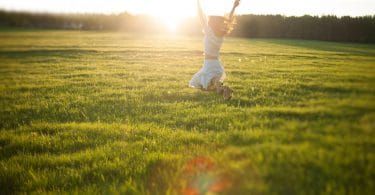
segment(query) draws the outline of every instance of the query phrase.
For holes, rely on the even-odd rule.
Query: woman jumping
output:
[[[215,91],[219,94],[223,96],[224,100],[230,100],[232,97],[232,90],[228,86],[222,85],[226,75],[224,70],[219,59],[219,53],[225,36],[229,34],[233,30],[234,18],[233,16],[236,8],[239,4],[241,0],[235,0],[233,7],[228,17],[218,16],[209,16],[208,21],[203,11],[199,0],[197,0],[198,8],[198,14],[205,34],[204,39],[204,66],[194,75],[189,83],[190,87],[201,89],[207,91]]]

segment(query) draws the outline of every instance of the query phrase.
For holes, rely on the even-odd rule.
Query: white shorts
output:
[[[221,64],[219,60],[217,60],[205,59],[204,64],[204,66],[195,74],[194,75],[190,81],[189,84],[190,87],[195,88],[207,90],[213,83],[211,81],[215,78],[219,80],[221,82],[223,82],[226,76],[224,69]]]

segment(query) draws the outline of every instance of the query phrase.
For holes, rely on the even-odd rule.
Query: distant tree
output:
[[[232,35],[233,36],[256,38],[275,38],[306,39],[332,41],[360,42],[367,43],[375,43],[375,16],[352,17],[348,16],[339,17],[331,15],[323,16],[322,17],[305,15],[300,17],[292,16],[288,17],[280,15],[254,15],[250,14],[237,16],[237,25]],[[160,21],[152,17],[140,15],[132,15],[125,13],[109,15],[97,14],[54,14],[36,13],[16,12],[0,11],[0,27],[15,27],[32,28],[55,29],[103,30],[118,31],[123,31],[141,33],[162,33],[166,31],[165,25]],[[189,35],[194,35],[202,33],[199,21],[194,17],[183,21],[178,28],[178,33]]]

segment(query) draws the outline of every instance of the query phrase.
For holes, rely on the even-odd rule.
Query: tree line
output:
[[[371,16],[352,17],[348,16],[339,17],[331,15],[325,16],[311,16],[307,15],[298,17],[294,16],[270,15],[252,15],[250,14],[237,16],[237,25],[231,36],[254,38],[277,38],[300,39],[347,42],[375,43],[375,15]],[[109,15],[97,14],[58,14],[18,12],[0,11],[0,27],[11,28],[15,27],[30,28],[55,29],[99,30],[118,31],[122,31],[140,33],[167,33],[167,28],[163,22],[156,18],[143,15],[133,15],[125,13]],[[189,18],[182,22],[177,29],[177,33],[181,34],[194,35],[201,33],[200,25],[197,18]]]
[[[239,24],[234,34],[238,36],[264,38],[287,38],[306,39],[330,41],[352,42],[375,43],[375,15],[373,16],[352,17],[348,16],[339,17],[333,16],[311,16],[307,15],[299,17],[291,16],[292,17],[287,17],[279,15],[246,15],[244,16],[238,16],[238,22]]]
[[[125,13],[109,15],[99,14],[62,14],[40,13],[16,12],[0,11],[0,27],[6,28],[9,27],[35,28],[44,29],[64,29],[87,30],[125,31],[134,32],[153,32],[158,33],[163,31],[162,23],[154,18],[149,16],[139,15],[132,15]]]

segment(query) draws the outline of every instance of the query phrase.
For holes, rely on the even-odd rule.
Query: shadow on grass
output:
[[[28,57],[50,57],[54,56],[61,57],[74,57],[80,55],[94,55],[100,52],[94,50],[74,49],[57,49],[59,50],[54,49],[48,50],[49,49],[45,50],[36,50],[16,51],[0,51],[0,56],[11,58],[16,58],[18,59]]]
[[[304,41],[299,40],[285,39],[287,40],[273,39],[266,39],[261,41],[273,44],[280,44],[278,45],[297,47],[314,50],[321,51],[333,52],[338,54],[341,53],[346,53],[354,55],[370,56],[374,56],[375,54],[375,46],[371,44],[348,43],[330,42],[321,41],[303,40]]]

